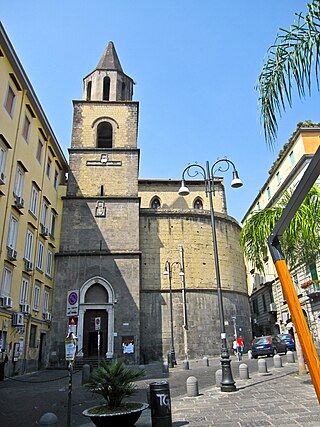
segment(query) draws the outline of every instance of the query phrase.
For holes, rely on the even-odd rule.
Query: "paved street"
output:
[[[190,361],[190,370],[184,370],[181,363],[170,371],[169,375],[163,374],[159,362],[146,365],[147,377],[138,382],[138,392],[132,400],[147,401],[146,392],[151,382],[164,379],[169,382],[171,396],[173,427],[187,426],[192,427],[242,427],[287,426],[320,427],[320,408],[309,375],[298,377],[296,363],[287,363],[284,355],[282,368],[273,368],[273,359],[265,359],[268,364],[268,374],[262,375],[257,372],[257,360],[249,360],[245,357],[243,362],[232,361],[232,368],[238,391],[231,393],[222,393],[215,385],[215,372],[220,366],[218,358],[210,359],[210,367],[204,366],[202,360]],[[68,394],[68,373],[64,371],[41,371],[36,373],[0,382],[0,425],[6,427],[33,427],[44,413],[53,412],[57,415],[60,427],[66,427]],[[81,385],[81,372],[73,374],[72,409],[71,426],[76,427],[93,427],[92,423],[82,415],[82,410],[100,403],[100,400],[85,391]],[[199,382],[199,397],[186,397],[186,379],[190,376],[195,376]],[[239,380],[239,363],[246,363],[250,368],[250,380]],[[145,410],[136,427],[151,427],[150,410]]]

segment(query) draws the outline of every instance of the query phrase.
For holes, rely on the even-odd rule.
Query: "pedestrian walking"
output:
[[[232,344],[233,354],[235,357],[237,354],[237,347],[238,347],[237,343],[237,339],[235,338]]]
[[[237,340],[237,350],[238,360],[241,361],[242,359],[243,352],[244,348],[244,342],[241,335],[240,335]]]

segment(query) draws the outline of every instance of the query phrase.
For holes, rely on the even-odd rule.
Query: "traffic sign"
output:
[[[101,317],[96,317],[95,320],[95,331],[100,331],[101,329]]]
[[[69,290],[67,294],[67,316],[76,316],[78,315],[79,303],[79,290]]]

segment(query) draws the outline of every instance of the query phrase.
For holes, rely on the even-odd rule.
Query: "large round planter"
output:
[[[93,414],[89,412],[92,409],[97,408],[101,405],[90,408],[82,412],[83,415],[90,418],[93,423],[98,427],[125,427],[134,426],[135,423],[139,418],[143,410],[147,409],[149,405],[145,403],[138,403],[141,405],[136,409],[134,409],[127,412],[111,413]]]

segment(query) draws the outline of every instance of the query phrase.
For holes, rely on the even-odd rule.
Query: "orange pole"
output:
[[[287,302],[292,318],[301,346],[304,357],[308,367],[311,378],[319,402],[320,404],[320,362],[309,328],[302,310],[300,302],[296,293],[292,279],[285,260],[276,260],[275,265],[282,287],[284,296]]]

